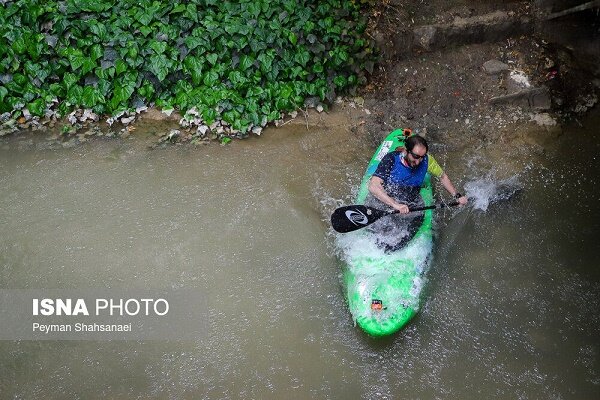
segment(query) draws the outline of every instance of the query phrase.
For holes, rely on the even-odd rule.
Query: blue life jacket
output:
[[[374,174],[383,180],[384,189],[389,194],[396,198],[412,198],[417,195],[428,171],[428,156],[427,154],[416,168],[412,168],[403,164],[401,160],[404,156],[400,151],[394,151],[386,155],[382,160]]]

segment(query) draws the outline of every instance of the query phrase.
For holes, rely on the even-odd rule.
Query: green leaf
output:
[[[71,48],[67,48],[65,51],[68,60],[73,71],[75,71],[81,67],[87,57],[84,56],[82,51],[78,49]]]
[[[99,79],[96,88],[97,86],[98,92],[103,95],[102,96],[106,97],[109,93],[112,88],[112,83],[106,79]]]
[[[154,88],[152,84],[146,81],[140,88],[138,91],[141,96],[147,100],[150,100],[155,92]]]
[[[339,88],[342,88],[346,86],[347,85],[347,81],[346,77],[342,76],[336,76],[333,81],[335,85]]]
[[[201,38],[193,36],[187,36],[184,41],[185,44],[189,50],[192,50],[200,46],[204,46],[208,42],[203,38]],[[201,54],[205,51],[201,51],[196,54],[202,55]]]
[[[149,65],[148,69],[162,82],[166,77],[169,72],[169,65],[168,61],[164,57],[156,55],[152,55],[149,61]]]
[[[108,7],[112,6],[111,5],[101,1],[95,0],[69,0],[67,3],[67,12],[69,13],[76,14],[82,11],[93,12],[99,12],[103,11]]]
[[[179,13],[184,12],[186,9],[186,5],[182,4],[178,4],[171,10],[170,14]]]
[[[26,52],[27,48],[27,45],[24,37],[19,37],[13,42],[11,46],[14,52],[18,54],[22,54]]]
[[[72,85],[74,86],[70,87],[67,93],[67,102],[68,102],[73,105],[79,106],[82,102],[81,100],[83,92],[83,88],[81,86],[77,85]]]
[[[305,67],[310,60],[310,54],[307,50],[303,49],[299,49],[294,58],[296,62],[304,67]]]
[[[212,124],[216,120],[217,116],[216,110],[212,108],[207,108],[209,109],[205,109],[202,113],[202,117],[204,121],[208,124]]]
[[[103,57],[104,53],[103,47],[98,44],[96,44],[92,46],[90,50],[90,58],[94,61],[95,61],[100,58]]]
[[[295,33],[290,31],[288,34],[288,38],[290,42],[294,45],[298,44],[297,43],[297,37]]]
[[[211,53],[206,56],[207,61],[211,63],[213,65],[215,65],[218,59],[218,55],[213,53]]]
[[[147,10],[141,9],[135,14],[134,18],[138,21],[143,25],[145,26],[149,25],[153,18],[153,15]]]
[[[124,60],[118,59],[115,62],[115,71],[117,75],[121,75],[123,72],[127,71],[128,67],[127,62],[126,64]]]
[[[121,82],[121,84],[117,83],[114,88],[113,92],[113,96],[109,103],[110,106],[113,111],[117,110],[120,108],[125,108],[129,99],[134,92],[134,88],[133,84],[129,83],[125,83]]]
[[[33,115],[38,116],[42,116],[46,113],[45,112],[46,105],[43,99],[39,98],[32,102],[28,104],[27,103],[27,108],[30,112]]]
[[[82,66],[81,69],[82,74],[84,75],[93,70],[96,66],[96,64],[91,58],[85,57],[83,60]]]
[[[184,60],[184,66],[186,71],[191,75],[194,85],[199,85],[202,81],[202,75],[203,63],[201,59],[196,57],[191,56],[187,56]]]
[[[218,73],[213,70],[210,70],[205,73],[203,78],[203,82],[206,86],[211,87],[215,86],[218,82],[219,81],[219,77]]]
[[[229,73],[228,77],[231,83],[236,87],[242,86],[245,83],[246,79],[244,75],[240,72],[236,70],[234,70]]]
[[[151,40],[149,43],[149,47],[153,49],[154,50],[156,54],[160,54],[164,53],[167,47],[167,43],[165,42],[160,42],[155,40]]]
[[[8,94],[8,90],[3,86],[0,86],[0,101],[3,101],[7,94]]]
[[[147,37],[153,31],[152,28],[145,26],[139,28],[140,32],[142,33],[144,37]]]
[[[292,87],[288,85],[285,85],[280,88],[280,97],[284,99],[289,99],[291,96],[293,92],[293,91]]]
[[[99,104],[106,102],[104,97],[99,90],[91,86],[87,86],[83,88],[82,99],[82,105],[87,108],[92,108]]]
[[[69,72],[66,72],[62,80],[64,85],[67,90],[71,88],[74,84],[78,82],[79,78],[75,75]]]
[[[188,4],[184,15],[192,20],[197,23],[198,21],[198,12],[195,4]]]
[[[107,38],[107,29],[105,25],[103,23],[99,22],[95,19],[89,21],[89,28],[92,33],[101,41],[99,42],[105,42]]]
[[[253,65],[254,61],[251,57],[247,55],[243,55],[240,59],[240,61],[239,66],[240,70],[244,71],[251,67]]]

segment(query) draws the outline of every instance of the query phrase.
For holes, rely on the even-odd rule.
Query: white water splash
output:
[[[472,203],[474,209],[478,209],[483,211],[487,210],[490,204],[509,199],[518,192],[523,189],[517,175],[508,178],[503,180],[496,180],[490,177],[480,178],[467,182],[464,186],[467,195]]]

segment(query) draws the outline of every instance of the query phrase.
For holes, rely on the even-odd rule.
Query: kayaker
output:
[[[385,155],[369,182],[369,192],[383,203],[397,210],[402,214],[409,213],[409,205],[417,200],[419,191],[427,172],[439,179],[441,184],[460,205],[465,205],[468,201],[467,197],[457,191],[449,178],[439,165],[432,155],[428,154],[428,145],[426,140],[418,135],[412,135],[405,140],[405,148],[390,152]]]
[[[388,153],[384,156],[370,180],[368,189],[371,195],[367,198],[366,205],[381,208],[381,203],[396,210],[401,214],[409,214],[409,206],[419,206],[422,201],[419,192],[427,171],[430,175],[439,179],[441,184],[460,205],[465,205],[468,201],[467,197],[458,192],[447,175],[428,151],[427,141],[419,135],[411,135],[405,141],[405,147],[397,149]],[[378,226],[372,226],[373,230],[380,231],[387,236],[398,237],[398,229],[405,230],[404,235],[400,235],[400,242],[386,243],[386,250],[395,250],[399,248],[408,240],[420,225],[423,218],[422,213],[411,217],[393,218],[384,219]]]

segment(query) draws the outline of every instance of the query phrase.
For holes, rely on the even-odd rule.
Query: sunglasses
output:
[[[416,154],[411,151],[407,152],[415,159],[418,160],[424,158],[426,155],[427,154],[421,155]]]

